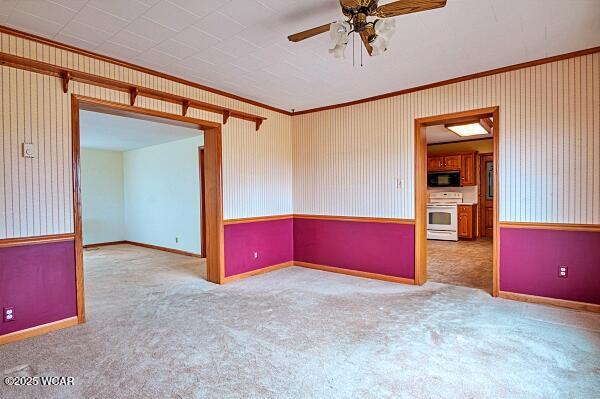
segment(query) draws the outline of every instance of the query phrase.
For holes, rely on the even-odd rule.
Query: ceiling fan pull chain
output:
[[[363,61],[363,46],[360,46],[360,53],[361,63],[361,67],[363,67],[364,66]]]
[[[355,35],[353,33],[352,36],[352,44],[353,50],[352,48],[353,54],[352,62],[354,68],[355,66],[355,43],[354,39]]]

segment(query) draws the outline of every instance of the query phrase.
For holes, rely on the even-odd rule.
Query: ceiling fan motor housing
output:
[[[340,3],[342,7],[342,11],[344,15],[350,18],[358,14],[364,14],[365,16],[374,14],[378,6],[378,0],[352,0],[344,1],[346,0],[341,0]]]

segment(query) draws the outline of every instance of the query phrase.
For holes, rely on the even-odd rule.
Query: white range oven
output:
[[[427,239],[436,240],[441,240],[458,241],[458,231],[457,233],[458,217],[457,204],[462,202],[462,193],[452,192],[434,192],[429,194],[429,202],[427,206]]]

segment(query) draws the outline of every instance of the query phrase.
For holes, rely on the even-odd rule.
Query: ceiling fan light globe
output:
[[[330,24],[330,37],[331,41],[335,44],[345,44],[349,42],[348,34],[351,29],[350,25],[345,21],[338,21]]]
[[[378,19],[374,25],[375,32],[376,30],[377,35],[385,37],[387,41],[394,35],[395,31],[396,23],[395,19],[391,18],[386,18],[382,19]]]
[[[370,44],[373,50],[372,51],[371,55],[374,56],[380,55],[384,53],[387,49],[387,40],[382,36],[376,36],[375,39],[370,42]]]
[[[346,44],[336,44],[334,48],[330,49],[329,48],[329,53],[333,55],[335,59],[336,58],[338,59],[341,58],[345,58],[345,54]]]

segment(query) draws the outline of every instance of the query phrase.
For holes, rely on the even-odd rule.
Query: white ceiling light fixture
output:
[[[298,42],[322,33],[329,31],[333,46],[329,51],[336,58],[344,58],[344,51],[349,41],[349,36],[353,33],[358,34],[369,55],[374,56],[383,54],[387,49],[395,30],[395,20],[391,17],[444,7],[447,0],[400,0],[380,6],[378,0],[339,0],[342,12],[347,19],[327,24],[288,36],[289,41]],[[362,46],[361,48],[361,66],[362,64]],[[373,16],[376,20],[370,20]]]
[[[371,56],[375,56],[380,55],[384,53],[387,49],[388,43],[388,41],[382,36],[378,36],[380,35],[374,37],[370,44],[372,48]]]
[[[459,136],[463,137],[489,134],[488,130],[483,127],[479,121],[474,122],[454,124],[446,124],[445,126],[446,128]]]
[[[370,42],[373,49],[371,55],[375,56],[381,54],[387,50],[388,44],[391,38],[395,32],[396,22],[394,19],[388,19],[379,19],[375,21],[374,25],[374,29],[376,34]]]
[[[366,23],[364,30],[369,33],[366,37],[369,54],[373,56],[381,55],[387,50],[389,41],[395,31],[395,20],[391,19],[378,19],[373,22]],[[336,58],[345,58],[345,50],[348,44],[351,34],[358,32],[351,21],[337,21],[330,24],[329,32],[333,47],[328,51]],[[361,34],[361,39],[366,40],[364,39]]]
[[[349,41],[349,35],[352,29],[349,23],[345,21],[338,21],[330,24],[330,36],[333,46],[335,46],[328,51],[336,58],[345,58],[345,50]]]

